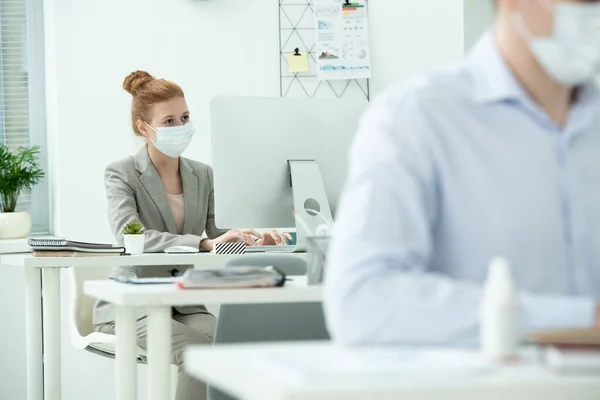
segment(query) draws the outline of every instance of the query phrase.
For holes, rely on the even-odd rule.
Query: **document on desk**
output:
[[[173,285],[179,282],[181,278],[179,277],[137,277],[111,277],[110,279],[120,283],[133,284],[139,285],[158,284],[171,284]]]
[[[299,382],[313,382],[321,379],[377,376],[432,377],[452,377],[488,373],[495,370],[494,366],[488,363],[476,351],[467,351],[443,349],[428,349],[389,347],[367,348],[346,348],[334,346],[329,348],[309,351],[300,348],[292,351],[265,351],[259,358],[258,362],[278,373],[284,374],[288,379],[295,379]]]

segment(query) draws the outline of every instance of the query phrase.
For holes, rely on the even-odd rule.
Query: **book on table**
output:
[[[122,254],[126,251],[124,247],[109,244],[86,242],[74,241],[63,239],[43,239],[29,238],[28,243],[34,256],[52,257],[50,256],[59,257],[96,256],[101,255],[117,255]]]
[[[600,347],[600,329],[590,328],[584,328],[580,329],[566,329],[550,330],[534,332],[529,335],[529,339],[534,343],[544,345],[567,346]]]

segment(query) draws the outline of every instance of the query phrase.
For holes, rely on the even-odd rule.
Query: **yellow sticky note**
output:
[[[289,71],[291,73],[299,73],[308,71],[308,59],[306,53],[294,53],[289,55],[288,59]]]

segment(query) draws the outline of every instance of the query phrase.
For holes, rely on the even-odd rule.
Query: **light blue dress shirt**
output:
[[[592,327],[595,303],[600,291],[600,99],[593,83],[582,88],[564,129],[559,127],[525,94],[501,56],[491,33],[486,33],[465,60],[453,67],[422,76],[401,87],[392,89],[377,99],[366,113],[350,153],[348,178],[338,211],[326,270],[325,307],[328,326],[335,340],[348,344],[393,343],[474,345],[478,342],[479,307],[490,260],[497,255],[509,260],[522,302],[523,331],[564,327]]]

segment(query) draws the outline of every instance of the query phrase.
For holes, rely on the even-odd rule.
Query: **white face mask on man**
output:
[[[145,122],[143,123],[156,132],[156,139],[154,142],[150,137],[149,139],[157,150],[171,158],[177,158],[186,150],[190,143],[195,132],[195,130],[191,122],[189,122],[182,126],[162,127],[153,128]]]
[[[532,52],[545,71],[558,82],[568,86],[576,86],[590,80],[600,72],[600,3],[557,3],[554,8],[554,26],[553,33],[546,37],[535,37],[527,27],[521,14],[515,14],[515,21],[517,28],[529,45]],[[551,12],[553,7],[546,0],[536,0]]]

